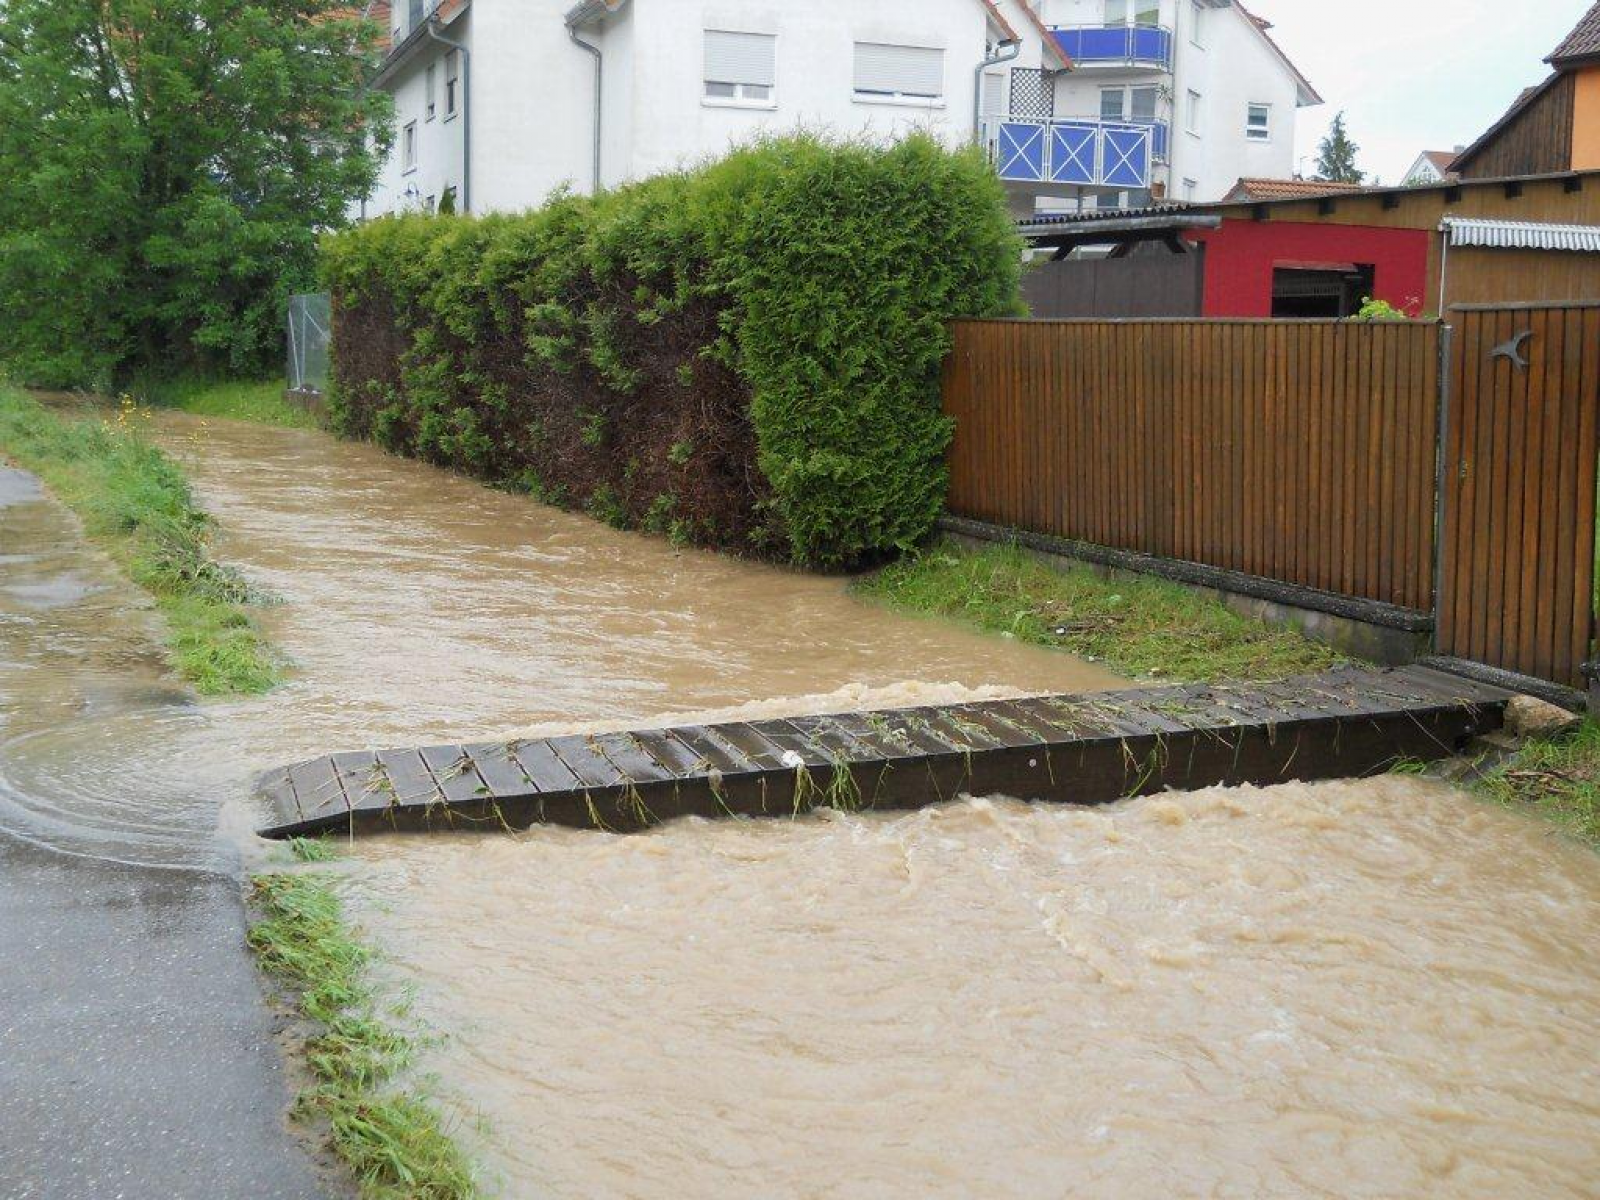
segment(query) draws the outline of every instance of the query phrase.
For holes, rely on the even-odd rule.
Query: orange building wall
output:
[[[1579,70],[1575,83],[1571,170],[1587,170],[1600,168],[1600,65]]]

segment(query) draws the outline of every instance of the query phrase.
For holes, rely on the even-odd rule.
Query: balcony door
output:
[[[1134,25],[1154,27],[1160,25],[1160,0],[1104,0],[1104,24],[1109,27]]]

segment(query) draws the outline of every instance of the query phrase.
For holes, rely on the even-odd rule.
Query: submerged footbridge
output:
[[[259,787],[272,815],[263,835],[276,838],[336,831],[519,829],[542,823],[633,832],[676,817],[790,816],[823,806],[853,810],[916,808],[970,794],[1092,805],[1165,790],[1362,776],[1384,771],[1400,761],[1431,761],[1454,754],[1470,739],[1500,728],[1510,693],[1423,667],[1383,670],[1348,667],[1272,684],[1166,686],[1084,696],[1056,696],[478,744],[335,754],[267,773]]]

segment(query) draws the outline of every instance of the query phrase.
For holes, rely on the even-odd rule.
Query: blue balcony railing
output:
[[[1134,190],[1150,188],[1153,163],[1163,160],[1169,128],[1165,122],[1116,122],[1087,119],[1028,120],[1002,117],[991,119],[986,128],[986,142],[1000,178],[1012,182]]]
[[[1136,67],[1170,71],[1172,64],[1172,31],[1166,27],[1146,25],[1053,26],[1051,32],[1062,50],[1075,65],[1081,67],[1108,66]]]

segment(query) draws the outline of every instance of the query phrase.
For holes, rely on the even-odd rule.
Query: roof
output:
[[[1232,1],[1241,13],[1296,80],[1300,94],[1298,98],[1301,106],[1311,106],[1323,103],[1323,98],[1270,34],[1272,23],[1251,13],[1239,0]]]
[[[1459,150],[1441,151],[1430,151],[1422,151],[1421,158],[1430,164],[1442,175],[1450,173],[1454,162],[1458,155]]]
[[[1317,197],[1330,194],[1363,190],[1364,185],[1315,179],[1279,179],[1246,177],[1240,179],[1224,198],[1224,202],[1247,202],[1278,199]]]
[[[1585,59],[1600,58],[1600,3],[1595,3],[1584,15],[1563,41],[1545,60],[1559,68],[1575,64]]]
[[[1475,219],[1446,216],[1441,223],[1441,232],[1447,232],[1451,245],[1515,249],[1530,249],[1600,253],[1600,226],[1591,226],[1503,220]]]
[[[1504,114],[1469,146],[1455,157],[1451,165],[1452,170],[1458,172],[1490,144],[1531,104],[1541,96],[1562,76],[1558,73],[1552,73],[1542,83],[1524,89]]]
[[[1015,226],[1024,237],[1031,237],[1054,226],[1112,223],[1112,228],[1133,218],[1230,214],[1230,210],[1263,208],[1317,200],[1318,195],[1278,196],[1259,200],[1225,200],[1195,203],[1168,201],[1142,208],[1042,215],[1018,221]],[[1593,182],[1600,179],[1600,170],[1525,176],[1451,180],[1419,185],[1346,186],[1331,194],[1344,198],[1392,196],[1402,198],[1433,192],[1461,192],[1482,188],[1501,188],[1508,184],[1547,181],[1577,180]]]

